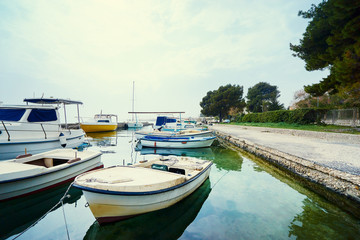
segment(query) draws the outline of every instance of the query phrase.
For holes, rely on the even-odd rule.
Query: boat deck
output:
[[[132,166],[118,166],[105,169],[102,169],[81,175],[76,179],[75,184],[83,187],[100,190],[122,192],[144,192],[155,191],[170,188],[178,185],[196,176],[212,162],[208,161],[197,161],[193,158],[182,157],[182,158],[171,157],[169,158],[161,158],[151,161],[142,163]]]

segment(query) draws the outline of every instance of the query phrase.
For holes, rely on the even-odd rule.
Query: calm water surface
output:
[[[63,207],[57,207],[17,239],[67,239],[66,225],[71,239],[232,239],[360,239],[360,220],[345,212],[315,193],[273,168],[244,156],[237,152],[219,145],[207,149],[189,150],[166,150],[144,149],[140,151],[134,151],[133,131],[124,130],[112,133],[89,134],[91,145],[90,150],[103,151],[102,160],[105,167],[133,163],[143,159],[150,159],[157,154],[171,154],[192,156],[210,160],[214,162],[209,179],[194,193],[184,200],[170,208],[146,214],[124,221],[103,226],[99,226],[86,204],[86,201],[80,190],[71,188]],[[54,190],[28,197],[0,204],[0,239],[12,239],[31,225],[56,204],[69,186],[65,185]]]

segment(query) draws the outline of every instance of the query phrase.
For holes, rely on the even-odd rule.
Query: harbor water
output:
[[[71,187],[63,204],[52,209],[68,189],[69,184],[31,196],[0,203],[0,239],[62,239],[203,239],[360,239],[360,220],[355,215],[340,208],[341,202],[336,205],[309,189],[306,185],[263,161],[241,153],[216,141],[211,148],[187,150],[183,149],[155,149],[149,148],[137,149],[133,130],[120,130],[116,132],[87,134],[91,145],[88,149],[103,152],[102,161],[105,167],[132,164],[144,159],[150,159],[159,154],[170,155],[191,156],[214,161],[209,178],[196,192],[177,204],[165,209],[145,214],[123,221],[100,226],[93,216],[81,191]]]

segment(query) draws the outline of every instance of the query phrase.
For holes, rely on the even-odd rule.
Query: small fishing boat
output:
[[[102,153],[89,151],[84,151],[80,152],[72,149],[57,149],[51,151],[34,155],[29,154],[21,156],[15,159],[0,162],[0,201],[27,195],[48,189],[62,184],[73,179],[78,175],[84,172],[103,167],[103,164],[100,162]]]
[[[173,131],[174,132],[164,131],[155,130],[151,131],[136,131],[135,134],[136,139],[138,140],[146,136],[164,137],[167,138],[175,138],[194,137],[210,137],[214,136],[213,132],[209,130],[202,130],[204,131],[198,130],[182,130],[177,132]]]
[[[84,122],[80,124],[81,128],[87,133],[100,132],[114,131],[117,129],[118,125],[117,126],[118,119],[117,115],[113,114],[105,114],[99,113],[101,114],[96,114],[94,117],[94,121],[90,122]],[[114,118],[117,120],[113,121],[113,119]]]
[[[192,121],[185,121],[181,120],[181,112],[179,112],[180,116],[179,120],[173,117],[162,116],[158,116],[155,123],[154,128],[155,129],[162,131],[169,132],[176,132],[186,130],[197,130],[201,131],[204,130],[208,130],[204,126],[198,125]]]
[[[74,182],[74,186],[82,190],[93,214],[99,223],[103,223],[116,221],[128,218],[133,216],[166,208],[180,201],[189,195],[202,185],[209,175],[212,163],[211,161],[194,158],[169,156],[170,157],[159,157],[153,160],[140,163],[130,166],[117,166],[98,170],[82,174],[77,177]]]
[[[195,136],[187,137],[178,137],[174,138],[170,137],[154,136],[148,135],[143,137],[139,140],[139,145],[140,143],[142,147],[165,148],[197,148],[210,147],[216,138],[215,136],[205,137],[193,137]]]

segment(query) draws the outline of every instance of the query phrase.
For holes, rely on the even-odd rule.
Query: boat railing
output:
[[[60,134],[60,133],[62,129],[60,124],[50,123],[33,123],[25,122],[9,121],[5,121],[1,120],[0,131],[0,136],[1,134],[1,126],[2,126],[7,135],[8,141],[11,141],[11,137],[14,137],[15,133],[20,133],[28,132],[35,133],[42,132],[44,135],[44,139],[47,139],[50,134],[52,133],[56,133]],[[21,129],[19,128],[11,128],[10,126],[14,124],[20,124],[24,126],[29,125],[27,126],[32,126],[31,128],[27,128],[25,127]],[[39,128],[33,128],[33,126],[39,126]],[[13,133],[13,135],[10,134]]]
[[[8,136],[8,141],[10,141],[10,135],[4,123],[4,121],[1,121],[5,131],[6,131],[6,132]],[[1,135],[1,130],[0,133]]]

